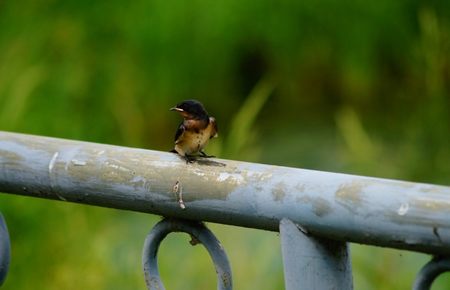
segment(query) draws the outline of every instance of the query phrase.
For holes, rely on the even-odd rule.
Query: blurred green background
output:
[[[450,185],[450,1],[255,1],[75,1],[0,1],[0,130],[19,132],[167,151],[173,146],[173,134],[181,118],[167,110],[182,99],[199,99],[219,122],[220,137],[210,143],[206,152],[225,158],[313,169]],[[4,289],[145,289],[141,266],[141,249],[146,234],[160,218],[151,215],[0,194],[0,209],[8,223],[12,241],[12,265]],[[231,259],[236,289],[284,289],[279,237],[274,233],[210,224],[211,228],[222,242]],[[425,255],[352,244],[355,289],[409,289],[417,271],[430,258]],[[187,235],[168,236],[161,249],[160,266],[167,289],[215,289],[215,273],[203,247],[189,247]],[[450,274],[439,277],[433,289],[448,289]]]

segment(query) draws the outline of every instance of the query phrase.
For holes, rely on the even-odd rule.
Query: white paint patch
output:
[[[105,150],[102,150],[98,152],[97,155],[101,155],[105,153]]]
[[[408,203],[405,203],[401,204],[401,205],[397,212],[398,214],[398,215],[402,216],[406,214],[408,212],[409,208],[409,204]]]
[[[202,177],[206,175],[203,171],[197,170],[195,170],[194,173],[198,176],[202,176]]]
[[[240,184],[244,179],[241,175],[231,174],[226,172],[221,172],[217,178],[217,181],[220,182],[226,181],[233,182],[237,184]]]
[[[263,181],[267,179],[272,178],[272,173],[268,173],[268,174],[261,175],[260,180]]]
[[[123,166],[116,164],[112,164],[109,162],[104,162],[111,168],[112,168],[125,172],[130,172],[131,170]]]
[[[51,160],[50,160],[48,168],[49,168],[49,173],[51,173],[54,166],[56,162],[56,160],[59,154],[59,152],[55,152]]]
[[[74,164],[76,166],[82,166],[86,165],[86,162],[84,161],[79,160],[75,159],[73,159],[71,160],[72,164]]]
[[[157,170],[158,166],[160,168],[177,168],[177,166],[176,166],[171,162],[164,161],[160,161],[152,160],[152,161],[147,164],[150,164],[152,167],[157,168],[154,170]],[[179,164],[179,161],[176,163]]]
[[[222,174],[221,172],[217,178],[217,181],[221,182],[226,180],[231,177],[232,177],[232,175],[228,173],[224,172],[222,172]]]

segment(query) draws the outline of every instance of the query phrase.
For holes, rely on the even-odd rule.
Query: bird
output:
[[[218,137],[218,130],[217,123],[214,117],[208,115],[208,113],[200,102],[196,100],[186,100],[179,103],[174,107],[169,110],[176,111],[183,117],[183,121],[179,125],[175,135],[175,144],[174,148],[171,152],[176,153],[185,159],[187,163],[193,162],[199,155],[206,158],[213,157],[206,154],[203,150],[211,138]]]

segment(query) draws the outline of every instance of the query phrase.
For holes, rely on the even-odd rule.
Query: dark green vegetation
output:
[[[240,1],[204,1],[0,1],[0,129],[35,134],[162,150],[170,150],[179,116],[167,110],[181,99],[194,98],[201,100],[219,122],[220,136],[207,147],[207,153],[226,158],[332,171],[449,185],[450,167],[450,8],[449,1]],[[0,195],[0,209],[7,220],[12,238],[12,265],[4,289],[145,289],[140,263],[141,248],[146,234],[159,218],[149,215],[5,195]],[[283,289],[283,280],[278,237],[273,233],[215,225],[210,225],[230,255],[237,289]],[[416,271],[429,259],[424,255],[359,246],[353,246],[355,289],[409,289]],[[201,247],[189,247],[188,236],[169,236],[161,251],[161,269],[168,289],[215,289],[214,271],[206,253]],[[443,276],[433,289],[446,289],[450,283],[449,277]]]

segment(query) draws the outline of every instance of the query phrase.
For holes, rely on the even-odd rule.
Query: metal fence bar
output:
[[[281,219],[286,218],[300,225],[313,235],[330,239],[450,255],[450,187],[333,173],[216,159],[202,160],[193,164],[186,164],[174,154],[154,151],[11,133],[0,132],[0,192],[4,192],[150,213],[195,220],[200,220],[277,231]],[[177,184],[183,188],[184,210],[173,192]]]
[[[284,271],[284,275],[286,290],[352,290],[353,286],[351,266],[349,251],[347,243],[335,241],[309,236],[301,231],[291,220],[283,219],[280,224],[280,234]]]

